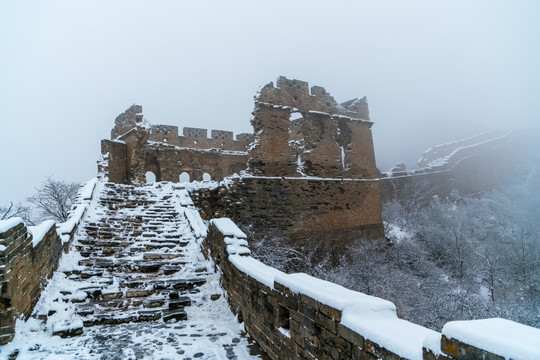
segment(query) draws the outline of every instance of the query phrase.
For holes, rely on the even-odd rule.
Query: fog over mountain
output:
[[[430,146],[474,135],[493,128],[532,127],[540,117],[537,97],[540,92],[540,44],[540,3],[533,0],[513,1],[492,0],[439,2],[429,1],[274,1],[270,2],[228,1],[179,2],[175,1],[7,1],[0,2],[0,146],[2,173],[0,184],[0,205],[28,197],[47,175],[66,180],[83,181],[95,176],[101,138],[108,138],[115,117],[133,103],[141,104],[146,118],[153,123],[230,130],[236,133],[252,131],[250,120],[254,96],[258,88],[282,75],[325,87],[339,103],[363,95],[368,96],[378,167],[384,171],[400,160],[412,168],[423,151]]]

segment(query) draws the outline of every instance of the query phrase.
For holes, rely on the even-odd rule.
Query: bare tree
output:
[[[48,177],[39,188],[36,188],[37,193],[31,197],[30,196],[27,200],[35,205],[40,211],[42,219],[51,218],[59,222],[65,222],[67,219],[72,206],[75,202],[80,184],[75,182],[68,182],[59,180],[55,180],[51,177]]]
[[[9,206],[0,206],[0,220],[4,220],[15,217],[19,217],[23,219],[26,224],[33,225],[35,224],[31,217],[31,211],[30,207],[22,205],[21,203],[14,204],[11,201]]]

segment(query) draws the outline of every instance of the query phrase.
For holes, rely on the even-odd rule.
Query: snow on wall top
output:
[[[15,217],[5,220],[0,220],[0,233],[3,233],[20,224],[23,223],[23,219],[19,217]]]
[[[322,280],[302,273],[288,274],[276,277],[275,282],[282,284],[294,292],[306,295],[324,304],[342,311],[341,324],[404,358],[413,359],[422,359],[422,347],[424,340],[427,336],[437,335],[437,332],[398,318],[395,306],[392,302],[348,289],[334,283]]]
[[[231,237],[235,237],[239,239],[246,239],[247,235],[239,229],[235,223],[231,219],[227,218],[217,218],[210,221],[211,224],[215,225],[218,230],[225,236]]]
[[[92,197],[93,191],[95,187],[98,180],[97,177],[94,178],[88,181],[80,188],[79,193],[79,197],[83,200],[90,200]]]
[[[540,359],[540,329],[535,328],[504,319],[498,318],[487,319],[467,321],[453,321],[445,324],[442,330],[442,334],[448,338],[452,338],[472,346],[479,348],[508,359],[521,360],[536,360]]]
[[[32,237],[33,247],[35,247],[40,243],[51,228],[55,226],[55,221],[53,220],[47,220],[36,226],[29,226],[28,228],[28,232],[32,234]]]
[[[512,132],[501,132],[493,130],[472,137],[435,146],[425,151],[421,159],[418,160],[418,164],[419,168],[434,167],[443,165],[448,162],[451,157],[463,150],[486,144],[493,141],[500,140],[509,135]]]

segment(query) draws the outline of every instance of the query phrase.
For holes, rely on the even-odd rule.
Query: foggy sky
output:
[[[85,181],[96,175],[101,139],[108,138],[116,116],[134,103],[142,105],[144,115],[151,123],[246,132],[252,132],[250,120],[254,96],[259,87],[282,75],[322,86],[339,102],[362,96],[368,97],[378,167],[384,171],[400,160],[414,169],[416,159],[430,146],[470,136],[494,128],[529,127],[539,120],[540,70],[540,1],[474,0],[432,1],[404,0],[350,1],[133,1],[42,1],[0,0],[0,205],[28,197],[47,175],[66,180]]]

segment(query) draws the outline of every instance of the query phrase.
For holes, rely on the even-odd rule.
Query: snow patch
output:
[[[94,189],[98,180],[97,178],[93,178],[85,183],[81,188],[79,191],[79,195],[82,200],[91,200]]]
[[[213,219],[209,222],[212,224],[225,236],[235,237],[239,239],[246,239],[247,235],[239,229],[235,223],[231,219],[227,218],[216,218],[218,219]]]
[[[33,240],[32,238],[33,247],[35,247],[40,243],[47,233],[51,228],[51,227],[55,226],[55,221],[53,220],[47,220],[36,226],[30,226],[28,227],[28,231],[31,235],[32,233]]]
[[[249,256],[243,256],[236,254],[229,256],[229,260],[236,268],[250,276],[261,283],[274,290],[274,281],[276,277],[287,276],[286,274],[272,267],[268,266],[257,260]]]
[[[15,217],[5,220],[0,220],[0,233],[3,233],[20,224],[23,223],[23,219],[19,217]]]
[[[445,324],[442,330],[442,334],[446,337],[455,339],[464,343],[487,351],[503,357],[507,359],[524,360],[540,359],[540,329],[535,328],[508,320],[500,318],[487,319],[467,321],[453,321]]]

